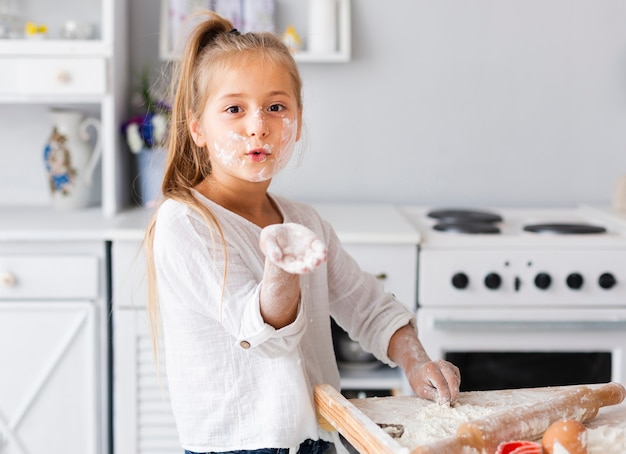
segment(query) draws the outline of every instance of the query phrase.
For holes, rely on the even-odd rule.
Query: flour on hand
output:
[[[311,230],[302,225],[294,223],[273,224],[262,230],[260,238],[260,247],[268,260],[285,271],[292,274],[305,274],[314,270],[327,260],[327,251],[326,247]]]

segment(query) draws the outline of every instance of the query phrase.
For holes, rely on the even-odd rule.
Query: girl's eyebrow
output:
[[[228,93],[221,96],[220,95],[220,99],[234,98],[238,98],[245,97],[245,93]],[[278,95],[289,96],[289,92],[287,91],[281,90],[277,90],[268,93],[268,96],[276,96]]]
[[[286,91],[282,90],[277,90],[279,91],[274,91],[269,93],[270,96],[283,95],[289,96],[288,95],[290,94]]]
[[[228,93],[220,96],[218,99],[219,99],[238,98],[243,96],[243,93]]]

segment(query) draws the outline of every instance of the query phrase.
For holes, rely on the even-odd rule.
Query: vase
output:
[[[315,54],[324,54],[337,52],[337,0],[309,0],[308,16],[308,51]]]
[[[141,206],[148,208],[154,207],[162,195],[161,187],[164,173],[166,152],[165,148],[143,148],[136,155],[137,171],[138,171],[136,188],[138,193]]]
[[[52,122],[52,132],[44,148],[44,162],[49,184],[53,206],[61,210],[77,210],[87,207],[91,199],[93,174],[102,153],[102,149],[100,141],[100,121],[90,117],[86,118],[83,113],[78,111],[54,109],[50,111]],[[90,136],[88,130],[90,126],[94,131],[96,144],[92,147],[89,142]]]

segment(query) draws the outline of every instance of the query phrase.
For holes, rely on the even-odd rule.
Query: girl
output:
[[[302,118],[301,80],[296,65],[287,48],[273,35],[261,33],[240,34],[224,18],[208,13],[191,32],[181,60],[175,90],[167,163],[162,187],[164,198],[146,235],[150,289],[150,308],[156,340],[158,325],[162,324],[169,392],[181,443],[186,453],[230,452],[289,453],[325,453],[332,437],[317,425],[313,401],[313,387],[324,382],[339,387],[339,376],[332,345],[330,316],[386,364],[402,366],[417,395],[444,403],[455,403],[460,382],[458,368],[444,361],[431,362],[417,338],[413,314],[383,290],[376,278],[361,271],[355,262],[342,248],[332,228],[309,206],[267,193],[272,178],[286,165],[301,134]]]

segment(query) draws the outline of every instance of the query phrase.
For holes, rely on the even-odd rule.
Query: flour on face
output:
[[[214,143],[214,147],[216,154],[216,158],[226,167],[243,167],[245,164],[245,160],[238,156],[238,150],[241,146],[241,144],[245,144],[246,138],[243,136],[233,131],[229,131],[222,137],[217,138]]]
[[[282,121],[282,128],[278,131],[269,131],[266,140],[271,141],[275,133],[280,133],[280,139],[277,144],[265,143],[260,147],[254,143],[259,141],[253,136],[247,137],[234,131],[228,131],[215,139],[213,146],[215,153],[215,157],[225,167],[236,169],[244,169],[248,164],[251,170],[246,179],[252,182],[260,182],[269,180],[286,167],[290,160],[294,150],[297,136],[297,121],[283,116]],[[262,112],[256,111],[254,117],[265,126]],[[252,157],[253,152],[262,150],[262,153],[257,153]]]

